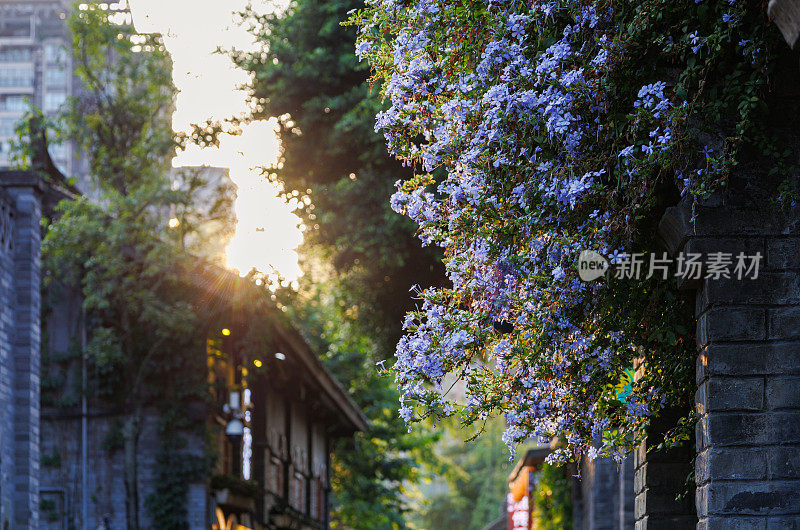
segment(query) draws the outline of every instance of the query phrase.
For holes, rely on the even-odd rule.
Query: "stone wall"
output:
[[[579,481],[573,491],[580,495],[573,495],[574,507],[573,527],[577,530],[626,530],[633,527],[634,500],[633,495],[633,457],[629,457],[619,464],[613,458],[599,458],[592,461],[586,460],[580,465],[581,473]]]
[[[98,406],[90,407],[88,421],[87,466],[81,466],[81,412],[75,405],[41,407],[41,358],[43,346],[47,354],[64,355],[77,339],[80,301],[68,296],[48,311],[47,341],[42,339],[41,260],[41,223],[43,204],[61,197],[33,172],[0,171],[0,530],[15,529],[124,528],[124,487],[122,479],[122,454],[112,448],[118,419]],[[144,502],[153,488],[158,446],[157,417],[151,413],[144,423],[140,444],[140,509],[143,527],[150,527]],[[196,530],[208,528],[206,483],[191,484],[188,498],[189,528]],[[79,394],[80,371],[58,366],[59,379],[70,391],[59,396],[75,401]],[[203,453],[205,446],[201,439],[191,439],[187,445]],[[81,521],[81,507],[84,498],[88,505],[87,521]],[[89,487],[83,493],[81,486],[84,469]]]
[[[583,504],[583,530],[614,530],[614,514],[615,497],[618,490],[618,473],[616,473],[616,465],[611,458],[600,458],[593,461],[587,461],[582,466],[581,480]]]
[[[13,428],[13,355],[11,345],[11,337],[13,333],[13,312],[10,300],[13,295],[13,239],[12,235],[13,225],[13,198],[0,186],[0,524],[3,529],[10,528],[12,519],[13,493],[12,478],[14,474],[13,467],[14,451]]]
[[[40,252],[43,185],[35,174],[27,172],[2,172],[0,176],[0,243],[0,372],[0,524],[4,528],[26,529],[39,527],[39,390],[40,338]]]
[[[711,249],[715,251],[763,255],[758,278],[703,280],[697,284],[697,337],[698,345],[696,406],[699,417],[696,432],[696,466],[698,529],[756,529],[800,527],[800,221],[798,209],[771,205],[767,200],[755,200],[763,191],[764,183],[750,179],[733,183],[737,188],[750,193],[733,194],[724,201],[717,199],[695,207],[693,221],[691,208],[685,204],[672,208],[661,223],[665,233],[683,234],[683,238],[669,237],[676,249]]]
[[[639,530],[696,528],[700,530],[800,528],[800,207],[775,203],[775,183],[763,177],[763,172],[753,171],[730,179],[731,193],[694,204],[685,202],[668,210],[661,223],[660,232],[671,255],[700,252],[705,259],[712,253],[722,252],[731,255],[761,256],[757,277],[705,279],[684,282],[682,287],[696,296],[696,333],[698,348],[695,401],[698,417],[694,447],[659,453],[646,441],[634,455],[635,527]],[[598,500],[610,484],[600,462],[585,466],[577,528],[613,528],[608,521],[621,521],[621,516],[608,516],[607,523],[600,519],[608,510],[608,500]],[[690,496],[679,503],[675,497],[688,492],[686,480],[693,459],[696,485],[693,507]],[[675,418],[663,413],[651,426],[651,439],[657,444],[661,425],[673,425]],[[621,492],[614,497],[621,503],[625,493],[624,475],[616,479]]]
[[[118,529],[125,527],[125,489],[123,479],[124,466],[122,449],[115,444],[120,431],[118,417],[91,410],[88,417],[87,464],[83,469],[81,458],[81,415],[58,410],[44,410],[42,420],[42,454],[48,457],[41,469],[41,484],[50,501],[42,511],[41,530],[61,530],[71,527]],[[152,528],[146,505],[146,499],[153,491],[157,463],[155,457],[160,446],[157,430],[158,416],[154,411],[145,417],[139,445],[139,512],[141,528]],[[204,530],[210,527],[207,510],[207,490],[204,482],[191,485],[186,505],[190,530]],[[81,523],[82,502],[87,502],[87,517],[84,527]],[[189,445],[204,450],[202,440],[189,440]],[[87,492],[81,491],[82,475],[86,472]]]
[[[38,468],[39,464],[39,425],[40,301],[41,262],[40,258],[41,238],[40,220],[42,215],[41,202],[41,189],[22,183],[8,188],[16,203],[16,212],[14,224],[14,276],[15,296],[12,302],[14,306],[14,331],[12,346],[14,354],[14,435],[15,443],[14,466],[14,508],[15,528],[38,528],[39,484]]]
[[[689,476],[692,470],[693,444],[689,443],[670,450],[658,450],[657,444],[661,442],[666,429],[670,428],[687,411],[664,410],[651,423],[647,438],[633,454],[635,508],[634,517],[636,530],[689,530],[695,528],[697,521],[694,503],[694,492]]]
[[[43,345],[47,361],[43,363],[43,374],[48,388],[43,394],[41,429],[41,481],[42,499],[40,528],[47,530],[64,530],[68,528],[111,529],[125,528],[124,458],[121,444],[121,416],[118,411],[108,409],[102,401],[90,398],[87,404],[86,425],[86,461],[83,460],[82,411],[80,399],[82,383],[80,356],[73,353],[80,350],[82,329],[81,299],[75,288],[51,283],[45,291],[46,308],[43,317],[46,339]],[[139,511],[141,528],[152,528],[146,504],[147,497],[153,492],[160,440],[157,430],[159,418],[157,411],[151,410],[145,416],[138,446]],[[209,529],[209,520],[206,483],[191,484],[186,504],[190,530]],[[187,450],[203,455],[205,443],[196,437],[187,439]],[[49,389],[51,380],[55,388]]]
[[[635,518],[634,471],[634,456],[631,455],[626,458],[619,467],[618,476],[618,484],[619,492],[616,498],[615,511],[617,515],[620,529],[629,529],[634,526]]]

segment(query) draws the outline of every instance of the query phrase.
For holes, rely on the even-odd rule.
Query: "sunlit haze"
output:
[[[191,123],[202,123],[208,118],[221,119],[246,113],[245,93],[237,88],[247,82],[247,73],[235,68],[225,54],[215,54],[216,47],[246,49],[253,46],[252,37],[235,23],[234,12],[244,9],[248,0],[131,0],[131,8],[136,29],[141,32],[157,32],[163,34],[167,48],[173,58],[173,80],[180,91],[172,123],[176,130],[189,130]],[[298,219],[284,202],[277,197],[277,191],[255,168],[272,164],[276,160],[278,148],[274,122],[258,122],[245,127],[242,136],[223,136],[219,148],[190,148],[174,159],[174,166],[201,165],[228,167],[233,181],[239,187],[235,209],[238,220],[236,233],[227,250],[228,265],[244,273],[253,268],[270,273],[273,268],[290,281],[300,275],[295,249],[302,240]]]

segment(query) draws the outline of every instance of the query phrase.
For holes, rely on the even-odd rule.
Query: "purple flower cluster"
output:
[[[436,405],[450,411],[445,375],[452,374],[466,383],[467,397],[455,406],[475,419],[502,410],[509,425],[502,439],[511,448],[524,439],[566,436],[572,449],[589,450],[611,427],[608,406],[597,404],[626,367],[619,354],[633,347],[618,330],[609,329],[593,309],[594,287],[578,280],[573,264],[582,250],[591,248],[608,255],[612,250],[612,216],[606,199],[610,178],[631,178],[672,147],[675,108],[665,81],[646,83],[629,102],[631,146],[610,148],[609,163],[597,163],[598,145],[607,145],[609,112],[606,77],[614,64],[617,47],[612,13],[589,3],[556,0],[521,3],[488,0],[486,17],[466,35],[464,26],[437,0],[368,0],[368,14],[356,52],[382,66],[388,108],[377,115],[376,130],[383,132],[390,152],[421,172],[413,181],[398,184],[391,201],[392,208],[417,222],[422,243],[442,246],[451,289],[431,288],[420,293],[420,306],[406,319],[394,369],[401,396],[401,416],[413,422],[416,407]],[[646,420],[659,396],[645,396],[618,407],[632,424]],[[704,41],[695,33],[689,39],[698,52]],[[388,43],[376,28],[390,28],[393,37]],[[605,455],[620,450],[611,443],[603,448]]]

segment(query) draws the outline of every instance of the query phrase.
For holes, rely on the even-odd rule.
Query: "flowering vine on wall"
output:
[[[401,392],[401,414],[409,423],[428,415],[461,414],[466,424],[503,412],[509,426],[502,438],[511,448],[523,439],[562,437],[568,444],[549,458],[562,461],[580,452],[620,457],[640,441],[650,419],[665,407],[690,405],[694,365],[694,344],[689,332],[692,314],[671,280],[618,281],[609,277],[589,284],[579,280],[575,266],[579,252],[587,248],[613,258],[624,252],[656,250],[655,226],[662,211],[684,196],[702,198],[722,188],[748,146],[770,154],[774,147],[762,118],[772,60],[769,51],[778,42],[765,14],[765,2],[738,0],[541,1],[487,0],[368,0],[367,7],[350,20],[361,27],[355,53],[369,61],[388,106],[376,118],[391,153],[416,169],[415,178],[399,183],[391,205],[417,222],[422,242],[442,246],[451,287],[419,290],[420,308],[407,316],[393,369]],[[618,385],[635,363],[641,374],[626,397],[618,397]],[[457,377],[466,383],[467,402],[451,400],[448,390]]]

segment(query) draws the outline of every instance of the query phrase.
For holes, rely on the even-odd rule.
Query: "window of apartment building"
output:
[[[49,42],[44,45],[44,56],[47,63],[63,65],[66,64],[67,54],[66,50],[62,42]]]
[[[15,130],[16,118],[0,118],[0,137],[10,137],[15,135]]]
[[[23,112],[27,110],[29,106],[28,96],[19,95],[7,95],[5,96],[0,96],[0,111],[14,111]]]
[[[29,87],[33,85],[33,80],[34,74],[32,66],[21,66],[19,67],[0,67],[0,86],[13,87]]]
[[[50,40],[61,40],[64,35],[65,24],[64,19],[66,18],[64,13],[59,13],[51,12],[37,18],[35,27],[36,37],[42,42],[46,42]],[[71,2],[62,2],[60,3],[67,5]]]
[[[55,67],[51,68],[48,67],[45,71],[44,79],[46,86],[55,86],[62,87],[66,85],[67,77],[66,71],[62,68]]]
[[[29,15],[28,17],[12,18],[0,20],[0,38],[19,37],[32,37],[32,29],[31,18]]]
[[[0,62],[30,62],[33,58],[32,49],[25,47],[6,47],[0,46]]]
[[[6,140],[0,140],[0,167],[6,167],[11,165],[11,145],[10,141]]]
[[[65,103],[67,97],[65,92],[61,91],[55,92],[47,92],[44,94],[43,109],[45,112],[49,112],[56,111]]]

